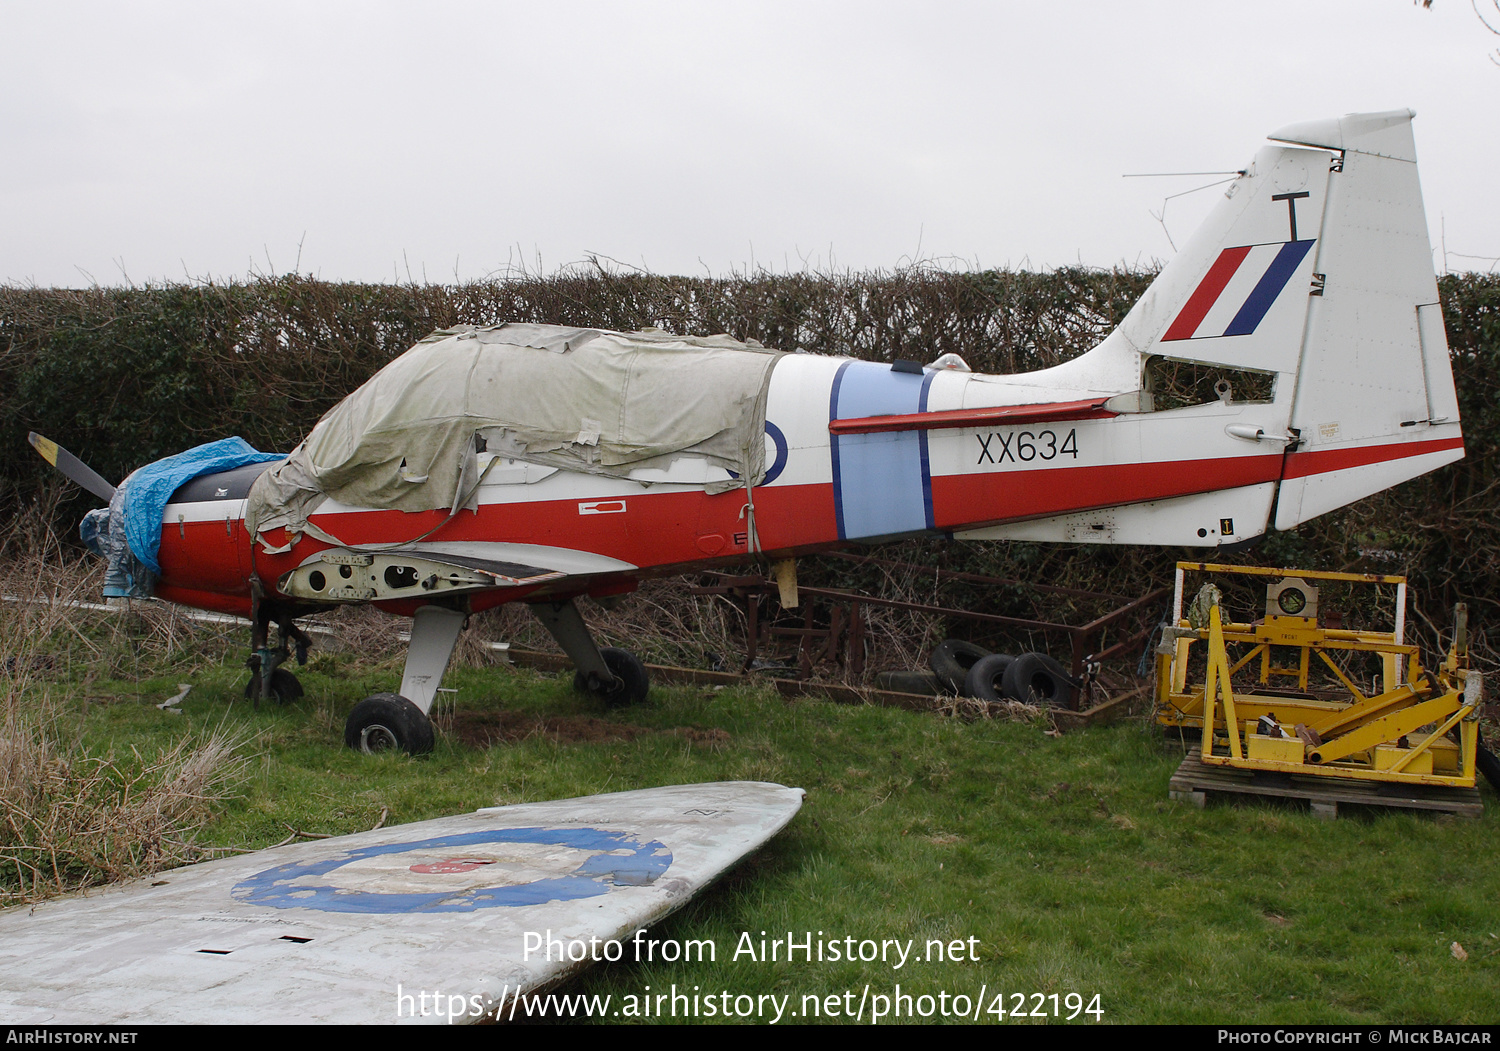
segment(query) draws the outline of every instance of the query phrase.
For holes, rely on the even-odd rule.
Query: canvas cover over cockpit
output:
[[[684,337],[653,329],[631,333],[531,324],[508,324],[484,328],[467,326],[437,331],[397,358],[328,412],[287,459],[260,476],[250,492],[246,523],[252,535],[283,526],[294,533],[307,529],[307,516],[330,497],[345,506],[413,511],[474,507],[484,465],[502,457],[591,474],[624,477],[641,468],[666,468],[678,456],[694,456],[738,476],[706,484],[710,493],[759,483],[765,472],[764,428],[769,377],[779,353],[726,336]]]

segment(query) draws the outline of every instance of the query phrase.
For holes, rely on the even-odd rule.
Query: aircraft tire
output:
[[[279,704],[290,704],[304,696],[304,689],[295,675],[291,672],[281,668],[273,670],[271,687],[272,695]],[[244,699],[254,700],[259,681],[259,671],[253,671],[251,679],[244,688]]]
[[[348,747],[369,754],[398,749],[414,756],[430,753],[434,746],[434,734],[431,722],[412,701],[397,694],[386,693],[371,696],[358,703],[347,718],[344,739]]]
[[[964,693],[967,674],[974,664],[984,657],[989,656],[992,652],[970,643],[955,639],[946,639],[935,647],[929,658],[929,666],[947,693],[956,695]]]
[[[649,691],[649,676],[642,662],[631,651],[612,647],[604,647],[599,650],[606,665],[619,681],[613,689],[590,690],[582,672],[575,674],[574,686],[579,692],[590,693],[602,699],[607,706],[613,708],[627,707],[644,701]]]
[[[1045,654],[1032,652],[1018,656],[1005,671],[1002,689],[1005,697],[1046,707],[1064,707],[1068,704],[1071,679],[1059,663]]]
[[[976,662],[970,669],[965,680],[963,695],[990,702],[1004,701],[1003,684],[1005,673],[1016,658],[1005,654],[990,654]]]

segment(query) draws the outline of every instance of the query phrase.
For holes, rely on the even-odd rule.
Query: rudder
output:
[[[1315,295],[1311,298],[1290,424],[1299,441],[1286,457],[1274,526],[1282,530],[1463,457],[1457,400],[1429,248],[1409,109],[1291,126],[1272,134],[1271,138],[1336,151],[1314,266]]]

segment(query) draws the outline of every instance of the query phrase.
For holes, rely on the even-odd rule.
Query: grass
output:
[[[35,651],[63,654],[11,692],[12,719],[26,710],[16,699],[42,696],[51,740],[138,773],[186,742],[233,741],[243,769],[206,804],[213,815],[188,837],[199,852],[264,847],[296,830],[335,835],[490,806],[687,782],[764,779],[807,789],[806,805],[788,830],[651,933],[659,939],[712,939],[718,959],[699,963],[625,962],[592,968],[564,990],[622,997],[671,988],[793,997],[859,992],[978,996],[1026,994],[1098,996],[1104,1022],[1270,1023],[1491,1022],[1500,1015],[1500,877],[1491,861],[1500,845],[1494,807],[1479,821],[1372,811],[1328,824],[1295,807],[1263,803],[1195,809],[1166,799],[1182,747],[1136,722],[1052,737],[1043,723],[960,720],[918,713],[781,698],[765,688],[656,687],[647,706],[608,714],[571,691],[571,676],[466,665],[449,673],[458,701],[440,715],[438,748],[429,758],[361,757],[342,746],[343,718],[358,700],[399,680],[399,646],[375,644],[373,629],[352,649],[325,644],[299,673],[308,695],[294,706],[253,709],[240,699],[244,642],[235,628],[150,624],[81,614],[40,634]],[[974,941],[978,960],[936,963],[765,962],[732,955],[746,932],[758,943],[759,934],[833,939]],[[155,708],[187,681],[195,685],[176,716]]]

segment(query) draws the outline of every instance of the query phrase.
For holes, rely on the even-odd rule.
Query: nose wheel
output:
[[[253,603],[252,653],[246,663],[252,674],[244,689],[244,697],[252,702],[257,711],[261,698],[274,699],[283,705],[301,698],[305,693],[295,674],[279,666],[294,656],[298,665],[305,665],[311,638],[296,626],[290,613],[267,602],[257,601]],[[269,643],[270,623],[274,620],[277,625],[277,643],[273,646]]]
[[[275,668],[272,673],[269,693],[265,691],[265,687],[259,672],[259,657],[252,657],[248,663],[252,670],[252,677],[246,684],[243,692],[244,698],[258,704],[262,696],[284,705],[300,699],[305,692],[298,678],[291,672],[283,668]]]

